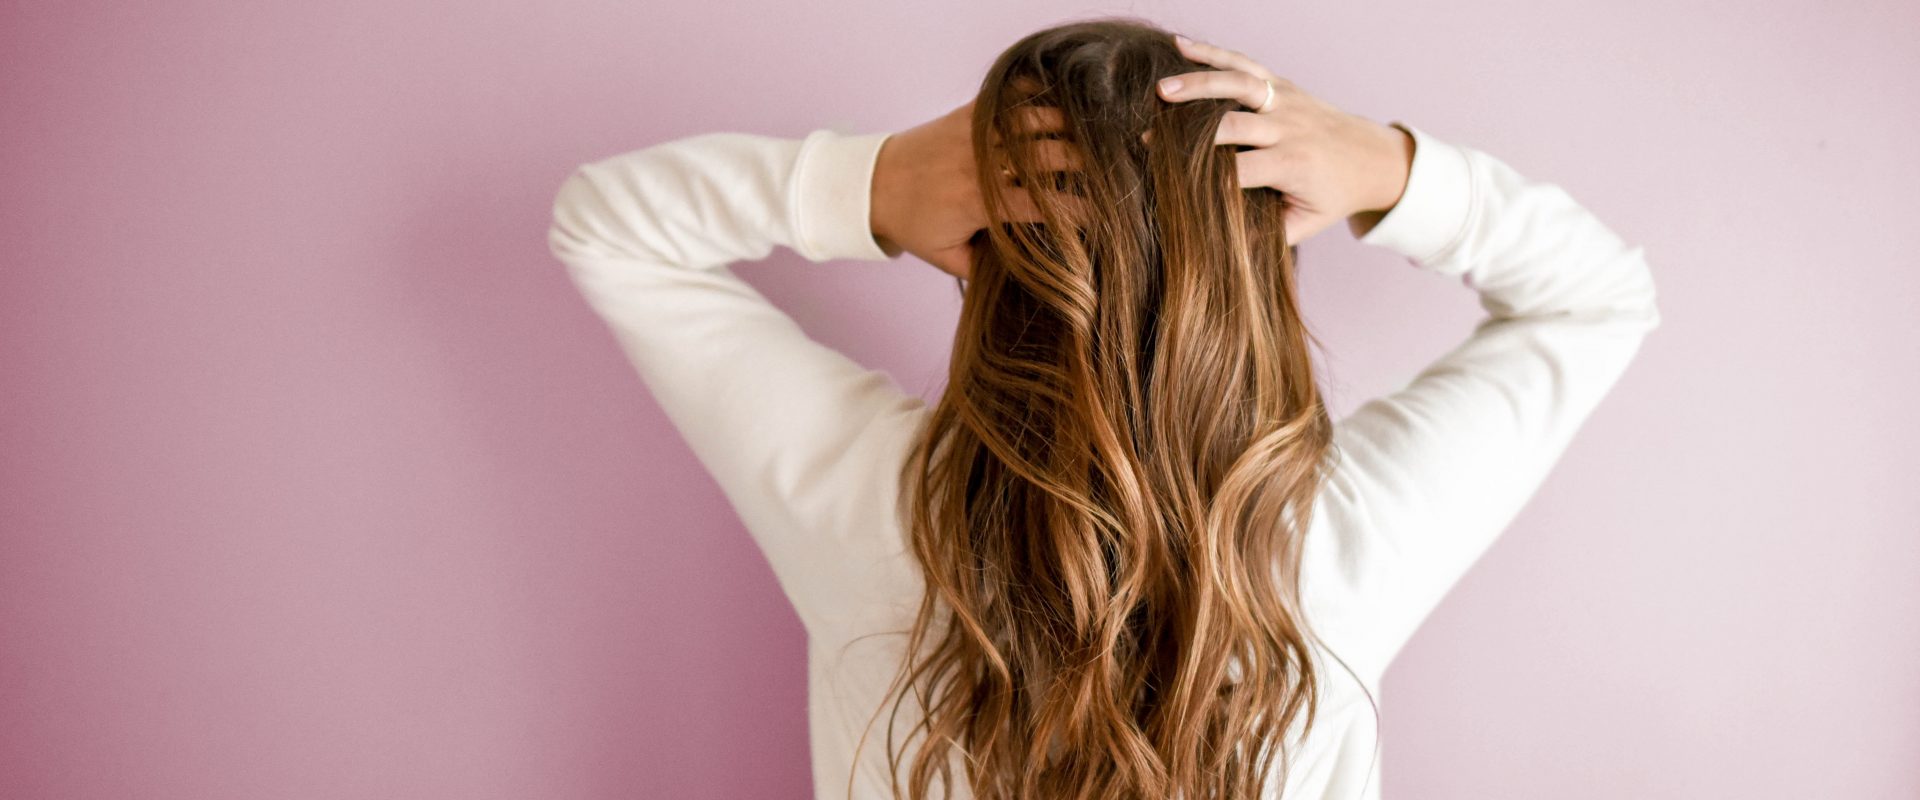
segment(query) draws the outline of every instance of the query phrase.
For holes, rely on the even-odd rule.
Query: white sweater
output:
[[[727,267],[788,246],[809,262],[889,259],[869,230],[870,180],[885,133],[853,135],[818,129],[801,140],[718,132],[674,140],[583,165],[558,189],[549,244],[766,555],[809,634],[809,714],[814,792],[819,799],[847,798],[856,742],[896,670],[923,586],[896,515],[897,469],[928,406],[888,377],[810,339],[792,319]],[[1527,179],[1498,159],[1402,123],[1417,144],[1404,197],[1359,241],[1388,248],[1419,268],[1462,278],[1488,312],[1467,337],[1396,391],[1369,400],[1336,424],[1334,471],[1317,501],[1304,547],[1303,588],[1311,623],[1333,653],[1316,649],[1325,683],[1317,724],[1303,740],[1291,734],[1286,798],[1377,798],[1380,784],[1375,700],[1385,668],[1429,613],[1521,509],[1660,319],[1643,248],[1629,245],[1555,184]],[[887,798],[883,713],[858,757],[853,798]],[[910,697],[895,723],[903,736],[918,720]]]

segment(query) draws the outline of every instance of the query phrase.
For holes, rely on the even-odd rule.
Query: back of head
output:
[[[902,796],[926,798],[957,748],[973,795],[984,798],[1244,798],[1256,796],[1295,717],[1312,724],[1316,684],[1298,594],[1299,551],[1333,431],[1314,379],[1307,332],[1296,307],[1294,250],[1286,244],[1280,193],[1239,188],[1234,146],[1212,143],[1230,99],[1164,102],[1154,90],[1159,78],[1209,68],[1183,57],[1168,31],[1128,18],[1067,23],[1026,36],[1001,55],[987,73],[974,107],[974,144],[992,224],[977,237],[946,389],[903,470],[901,509],[927,588],[896,690],[915,689],[925,720],[900,743],[887,731],[889,766],[908,764]],[[1040,213],[1020,216],[997,175],[1009,167]],[[1036,137],[1027,121],[1035,108],[1057,111],[1057,131]],[[1071,149],[1079,169],[1048,171],[1047,147]]]

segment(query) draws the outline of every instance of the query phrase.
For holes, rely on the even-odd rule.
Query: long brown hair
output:
[[[1262,791],[1290,723],[1311,728],[1319,692],[1298,590],[1301,545],[1333,435],[1296,300],[1295,250],[1287,245],[1280,192],[1239,187],[1234,146],[1212,143],[1221,117],[1241,105],[1225,98],[1169,103],[1155,93],[1157,79],[1209,67],[1184,58],[1169,32],[1135,18],[1105,17],[1060,25],[1023,37],[991,65],[974,104],[973,136],[991,225],[977,236],[946,387],[902,468],[901,513],[927,588],[909,636],[907,660],[889,691],[896,714],[911,685],[923,716],[904,796],[924,800],[938,776],[943,798],[952,796],[949,756],[958,748],[972,795],[982,798],[1250,798]],[[1058,109],[1082,170],[1047,172],[1017,118],[1029,106]],[[997,175],[1009,166],[1045,220],[1017,222]],[[896,798],[901,760],[890,721],[886,749]]]

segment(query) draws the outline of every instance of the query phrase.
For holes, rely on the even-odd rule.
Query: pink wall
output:
[[[1110,8],[1010,0],[962,4],[814,3],[387,3],[7,3],[0,27],[0,795],[11,798],[802,797],[807,780],[801,629],[741,527],[543,246],[551,194],[573,164],[671,137],[721,128],[797,136],[815,127],[897,130],[963,102],[993,55],[1029,29]],[[1255,55],[1331,102],[1378,119],[1403,118],[1560,183],[1651,255],[1666,321],[1528,510],[1422,631],[1389,678],[1385,784],[1390,797],[1909,798],[1920,794],[1920,444],[1916,203],[1920,7],[1904,0],[1841,4],[1465,3],[1138,3],[1126,8]],[[1461,336],[1479,311],[1466,290],[1355,246],[1340,228],[1307,245],[1310,296],[1339,411],[1387,389]],[[951,282],[914,260],[811,271],[787,252],[744,270],[821,338],[922,388],[937,381],[956,311]]]

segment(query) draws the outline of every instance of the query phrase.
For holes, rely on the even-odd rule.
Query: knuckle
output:
[[[1226,141],[1238,139],[1244,134],[1243,128],[1244,124],[1238,113],[1229,112],[1221,117],[1216,130],[1216,141]]]
[[[1284,128],[1282,121],[1272,114],[1252,114],[1250,123],[1258,126],[1257,138],[1262,146],[1271,146],[1281,141]]]

